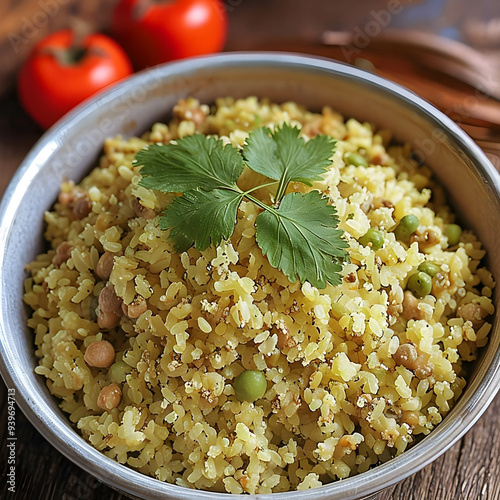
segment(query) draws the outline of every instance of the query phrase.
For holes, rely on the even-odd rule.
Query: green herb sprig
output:
[[[264,127],[251,132],[241,151],[215,138],[199,134],[189,136],[166,145],[156,144],[146,147],[137,154],[134,163],[142,166],[140,185],[147,188],[168,192],[182,193],[165,210],[160,219],[160,228],[169,232],[176,251],[184,252],[194,245],[197,250],[203,251],[211,244],[217,246],[232,235],[236,224],[238,207],[244,198],[253,202],[263,210],[256,219],[256,241],[271,265],[280,270],[293,282],[298,278],[322,289],[327,284],[339,285],[342,262],[348,259],[347,244],[342,237],[343,231],[337,228],[339,221],[335,209],[317,190],[304,194],[296,192],[285,194],[289,183],[295,181],[311,186],[331,164],[331,157],[335,151],[336,140],[322,134],[305,143],[298,128],[286,124],[271,131]],[[236,184],[245,166],[275,181],[244,191]],[[274,205],[270,206],[252,195],[255,190],[277,183]]]

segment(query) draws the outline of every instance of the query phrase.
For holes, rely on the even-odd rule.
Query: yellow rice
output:
[[[314,114],[293,103],[275,104],[264,100],[223,98],[210,108],[192,99],[180,102],[169,125],[157,123],[141,138],[108,138],[99,165],[77,187],[69,181],[62,186],[60,200],[45,216],[46,233],[51,249],[29,264],[24,298],[34,311],[28,325],[35,331],[37,370],[85,439],[107,456],[155,478],[191,488],[238,493],[264,493],[308,489],[362,472],[399,454],[438,425],[466,386],[466,365],[488,341],[489,321],[473,322],[457,314],[458,307],[471,302],[493,315],[491,296],[494,283],[491,273],[480,264],[485,252],[471,231],[464,231],[459,244],[449,249],[443,230],[454,218],[428,168],[411,160],[411,147],[390,145],[391,133],[344,117],[328,108]],[[315,186],[336,205],[349,247],[350,263],[344,264],[342,285],[319,290],[307,283],[292,283],[269,264],[256,244],[254,221],[260,210],[251,203],[242,202],[233,238],[219,247],[177,254],[155,218],[137,216],[137,202],[159,214],[173,197],[138,186],[140,168],[131,164],[136,152],[151,142],[164,142],[198,132],[218,135],[224,141],[242,147],[249,130],[287,121],[300,127],[306,139],[322,132],[339,139],[332,166]],[[96,321],[96,299],[105,284],[94,272],[104,250],[115,255],[110,281],[125,305],[144,299],[148,308],[135,320],[123,315],[117,328],[101,330]],[[127,367],[120,406],[104,412],[96,403],[101,388],[109,384],[108,370],[88,367],[83,356],[90,343],[103,339],[113,343],[117,361],[123,360]],[[417,304],[422,318],[405,320],[401,311],[406,280],[426,258],[442,268],[431,292]],[[263,371],[269,387],[263,398],[253,403],[237,401],[232,382],[245,368]],[[392,232],[400,219],[410,212],[420,219],[419,231],[431,231],[438,241],[432,246],[399,243]],[[398,349],[405,342],[414,345],[425,361],[424,374],[396,362]],[[60,201],[76,190],[91,200],[90,214],[76,219],[71,205]],[[384,247],[376,251],[357,242],[372,225],[384,232]],[[345,152],[360,152],[371,162],[368,168],[344,164]],[[57,248],[67,241],[71,254],[65,262],[52,264]],[[293,184],[292,191],[310,190],[301,184]],[[245,171],[243,184],[257,174]]]

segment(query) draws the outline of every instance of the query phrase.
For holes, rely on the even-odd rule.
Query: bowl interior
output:
[[[34,374],[33,334],[26,328],[27,312],[22,301],[24,268],[43,247],[43,212],[50,208],[57,196],[61,182],[67,179],[79,181],[98,158],[105,138],[119,134],[126,136],[137,135],[168,114],[178,99],[193,96],[208,104],[220,96],[243,97],[253,95],[281,102],[292,100],[316,111],[327,105],[350,117],[392,130],[398,141],[411,143],[416,153],[431,167],[448,192],[451,204],[465,227],[473,228],[488,251],[487,265],[497,279],[500,275],[500,231],[496,230],[500,219],[500,181],[497,173],[477,147],[450,120],[410,92],[368,73],[329,61],[292,55],[291,54],[232,54],[189,60],[159,67],[135,76],[95,100],[81,106],[45,135],[27,157],[5,194],[1,205],[0,248],[1,269],[0,274],[0,344],[1,370],[8,386],[17,388],[18,404],[40,431],[51,440],[60,451],[100,479],[138,497],[159,498],[216,498],[216,493],[194,492],[159,482],[118,465],[91,448],[72,428],[47,390],[43,379]],[[454,443],[477,419],[494,396],[500,380],[499,319],[497,314],[488,347],[484,350],[466,391],[455,408],[431,436],[398,458],[367,473],[308,492],[296,492],[285,494],[293,498],[358,498],[396,482],[427,464]],[[499,309],[499,293],[494,300]],[[273,494],[273,499],[285,495]]]

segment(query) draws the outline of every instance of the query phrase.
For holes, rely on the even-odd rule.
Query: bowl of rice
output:
[[[285,498],[345,499],[366,498],[426,466],[453,445],[480,417],[500,387],[499,297],[495,287],[499,274],[500,177],[479,148],[451,120],[408,90],[372,74],[324,59],[277,53],[235,53],[181,61],[142,72],[78,108],[43,136],[18,170],[1,204],[0,370],[7,385],[16,389],[16,402],[37,429],[65,456],[110,486],[132,497],[150,499]],[[238,184],[246,194],[264,176],[251,166],[250,144],[257,130],[271,143],[286,128],[297,131],[298,157],[322,141],[332,145],[321,175],[306,183],[293,176],[284,198],[310,196],[334,210],[344,252],[334,279],[315,281],[306,265],[307,275],[290,276],[272,261],[286,261],[285,243],[274,241],[277,255],[263,250],[259,240],[262,206],[242,198],[234,213],[234,229],[215,243],[178,249],[162,221],[170,206],[179,205],[180,189],[158,189],[144,182],[140,152],[167,146],[171,152],[195,138],[239,157],[243,164]],[[268,182],[257,192],[275,210],[281,209]],[[189,217],[177,224],[177,234],[188,231]]]

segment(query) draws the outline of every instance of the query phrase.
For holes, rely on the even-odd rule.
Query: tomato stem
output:
[[[51,48],[46,49],[46,52],[54,56],[61,66],[73,66],[77,65],[89,54],[94,51],[85,46],[84,41],[85,37],[91,34],[93,30],[88,23],[78,18],[75,17],[71,19],[71,30],[73,37],[72,43],[69,47]]]
[[[82,61],[87,54],[88,53],[88,49],[84,47],[77,45],[72,45],[69,49],[62,51],[62,58],[66,65],[75,65]]]
[[[41,52],[54,57],[61,66],[71,66],[79,64],[85,57],[89,51],[86,47],[79,46],[74,45],[68,48],[56,47],[47,47]]]

